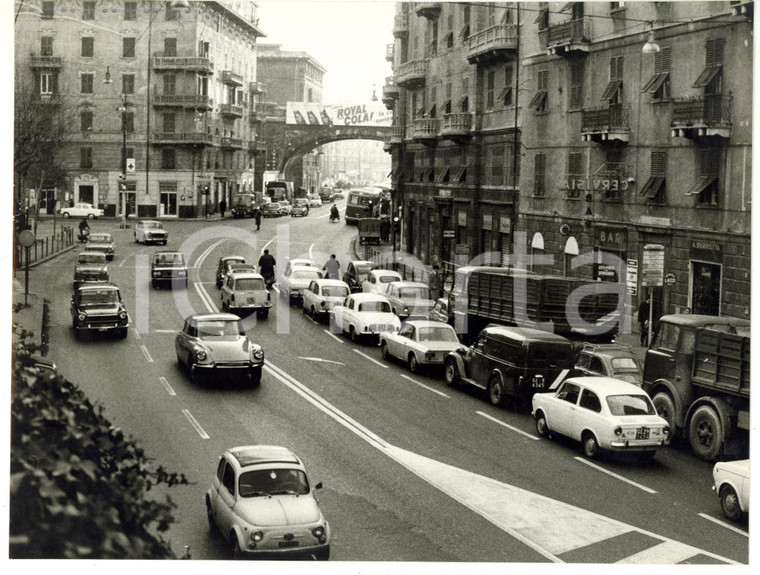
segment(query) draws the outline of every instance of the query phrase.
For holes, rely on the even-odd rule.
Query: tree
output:
[[[173,521],[172,510],[176,507],[168,496],[162,501],[145,496],[155,485],[164,484],[170,487],[189,484],[184,475],[170,472],[160,466],[154,468],[141,447],[105,418],[102,407],[93,405],[81,390],[59,375],[54,376],[36,367],[32,354],[37,348],[29,341],[29,332],[22,332],[16,345],[11,413],[10,558],[144,559],[177,558],[163,535]]]

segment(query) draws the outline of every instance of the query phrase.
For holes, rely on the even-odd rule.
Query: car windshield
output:
[[[606,397],[606,401],[612,415],[617,416],[654,415],[657,413],[647,395],[631,395],[625,394],[623,395],[615,395]]]
[[[371,265],[367,264],[356,264],[355,267],[356,272],[360,274],[367,274],[371,269]]]
[[[244,472],[239,477],[239,495],[244,498],[251,497],[275,495],[303,495],[308,494],[310,490],[306,475],[302,470],[294,469],[264,469]]]
[[[162,223],[158,222],[147,222],[143,224],[143,227],[147,228],[158,229],[163,229]]]
[[[637,362],[634,358],[624,357],[622,358],[612,358],[611,363],[614,370],[627,371],[639,371],[639,366]]]
[[[79,254],[78,259],[78,264],[106,264],[106,256],[103,254],[94,254]]]
[[[346,287],[342,286],[331,286],[323,286],[321,290],[321,294],[326,297],[346,297],[350,291]]]
[[[429,292],[427,288],[421,287],[407,287],[399,290],[399,297],[402,299],[427,299]]]
[[[184,261],[183,254],[179,253],[168,253],[166,254],[160,254],[156,256],[155,263],[161,265],[183,265]]]
[[[313,271],[309,270],[298,270],[293,272],[293,279],[318,279],[322,277],[320,272],[316,270]]]
[[[108,243],[112,241],[110,234],[91,234],[88,240],[92,243]]]
[[[458,342],[456,334],[452,329],[444,327],[424,327],[418,329],[419,341],[435,341],[454,342]]]
[[[244,332],[239,324],[238,320],[216,320],[212,321],[202,321],[197,323],[197,330],[199,337],[203,338],[208,337],[233,336],[244,335]]]
[[[400,280],[400,277],[392,275],[379,275],[377,280],[381,283],[389,283]]]
[[[280,205],[279,203],[273,202],[272,203],[266,204],[265,204],[264,208],[271,210],[274,210],[279,209]]]
[[[389,303],[384,301],[370,301],[359,304],[358,311],[363,312],[382,312],[387,313],[391,311]]]
[[[113,289],[100,289],[96,290],[88,289],[80,293],[80,306],[85,307],[90,306],[107,305],[116,304],[119,300],[117,291]]]
[[[239,263],[233,263],[228,266],[229,271],[230,270],[244,270],[242,269],[251,270],[255,270],[255,265],[253,264]]]
[[[264,290],[265,286],[263,278],[239,278],[235,283],[236,290],[245,291]]]

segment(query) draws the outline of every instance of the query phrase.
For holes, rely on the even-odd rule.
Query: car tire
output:
[[[689,425],[689,439],[693,452],[698,457],[706,461],[714,460],[719,454],[721,450],[723,442],[723,427],[720,419],[717,413],[710,406],[704,405],[697,408],[691,418]]]
[[[262,372],[262,367],[258,366],[260,367],[255,367],[250,369],[249,373],[252,385],[255,386],[259,386],[261,382]]]
[[[134,241],[135,243],[139,243],[136,233],[134,236]]]
[[[236,559],[243,557],[242,550],[239,543],[237,535],[233,531],[230,535],[230,552],[233,558]]]
[[[316,560],[321,561],[325,561],[329,560],[330,556],[330,548],[329,546],[325,548],[318,551],[314,554]]]
[[[448,387],[453,388],[458,387],[460,378],[460,374],[458,372],[458,368],[456,362],[453,358],[447,358],[444,363],[444,375],[445,381]]]
[[[209,529],[210,534],[215,537],[219,534],[219,530],[213,518],[211,511],[211,507],[210,502],[207,497],[206,503],[207,513],[207,517]]]
[[[312,305],[310,309],[310,314],[311,318],[316,320],[316,318],[317,316],[315,307]]]
[[[352,342],[355,343],[359,343],[359,337],[354,327],[355,326],[349,326],[349,336]]]
[[[384,360],[389,361],[390,361],[391,357],[388,349],[386,341],[382,341],[381,344],[381,355]]]
[[[167,240],[164,240],[162,243],[163,246],[166,246],[167,244]]]
[[[536,431],[540,438],[550,438],[550,431],[544,414],[541,410],[536,413],[535,420]]]
[[[262,309],[257,312],[257,316],[262,319],[264,319],[268,318],[269,314],[269,308],[264,308],[266,309]]]
[[[408,367],[410,372],[417,375],[420,371],[420,365],[414,353],[410,353],[408,360]]]
[[[91,220],[94,220],[95,218],[96,217],[92,214],[88,214],[87,218]]]
[[[676,413],[674,401],[668,392],[657,392],[653,398],[652,401],[658,415],[667,421],[669,428],[670,428],[671,438],[676,435],[675,413]]]
[[[65,220],[70,218],[70,216],[69,212],[63,212],[62,214]]]
[[[226,313],[229,313],[229,307],[227,303],[223,299],[222,302],[222,311]]]
[[[506,391],[500,377],[498,376],[492,376],[489,380],[487,388],[490,403],[495,406],[503,407],[506,403]]]
[[[582,439],[584,455],[590,459],[595,459],[598,457],[600,449],[596,438],[592,432],[588,432],[583,435]]]
[[[729,485],[723,485],[720,490],[720,502],[722,511],[725,516],[733,521],[737,521],[742,518],[743,512],[739,504],[739,499],[737,494],[733,487]]]
[[[192,383],[198,385],[200,382],[200,374],[197,369],[193,360],[188,360],[188,372]]]

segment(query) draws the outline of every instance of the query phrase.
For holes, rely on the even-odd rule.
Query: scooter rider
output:
[[[264,278],[268,288],[274,283],[274,267],[276,264],[275,258],[270,254],[268,249],[265,249],[263,255],[259,258],[258,264],[261,274]]]
[[[339,211],[336,205],[337,204],[333,204],[330,211],[330,219],[333,220],[338,220],[339,218]]]
[[[82,219],[79,224],[79,237],[80,241],[85,241],[89,235],[90,231],[89,225],[87,219]]]

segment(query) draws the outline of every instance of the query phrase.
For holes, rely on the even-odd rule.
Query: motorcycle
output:
[[[273,272],[268,271],[266,272],[262,272],[262,277],[263,277],[265,281],[265,285],[267,289],[271,289],[275,282],[275,276]]]
[[[83,243],[86,243],[88,238],[90,234],[90,230],[88,226],[84,228],[80,229],[78,236],[79,241]]]
[[[330,223],[335,223],[339,222],[340,218],[339,213],[336,211],[330,213]]]

